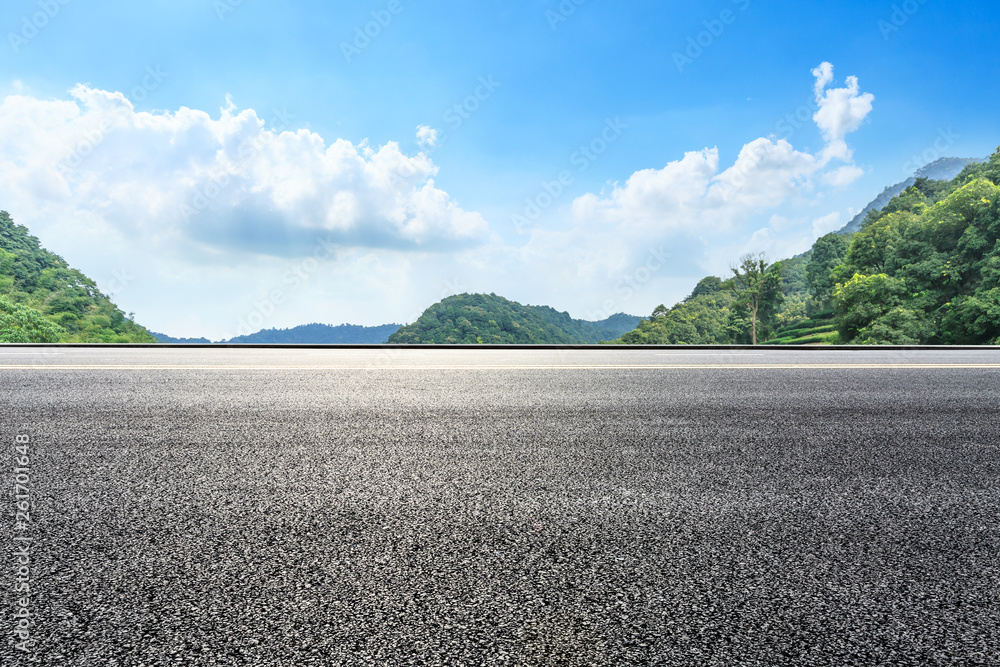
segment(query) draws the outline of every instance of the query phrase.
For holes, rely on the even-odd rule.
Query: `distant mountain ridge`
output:
[[[395,344],[595,344],[616,339],[623,334],[634,329],[641,321],[640,317],[620,313],[598,322],[573,319],[570,315],[547,306],[526,306],[493,294],[462,294],[449,297],[431,306],[412,324],[401,328],[389,338],[388,342]]]
[[[390,336],[400,328],[400,324],[391,324],[368,327],[358,325],[344,324],[336,326],[316,323],[312,323],[288,329],[268,329],[222,341],[213,342],[206,338],[175,338],[155,332],[150,333],[162,344],[201,344],[290,345],[338,345],[361,344],[381,344],[386,342]]]
[[[904,181],[888,187],[837,233],[843,235],[850,234],[858,231],[870,211],[883,209],[895,197],[916,183],[917,178],[949,181],[955,178],[969,164],[980,163],[985,160],[977,158],[941,158],[915,171],[914,175]]]

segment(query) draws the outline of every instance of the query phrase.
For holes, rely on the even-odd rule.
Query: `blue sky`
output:
[[[691,3],[544,1],[290,3],[253,0],[155,0],[147,3],[11,0],[0,11],[0,206],[103,287],[143,325],[173,335],[227,337],[250,330],[312,322],[375,324],[413,320],[425,306],[454,291],[490,291],[527,303],[543,303],[588,320],[619,311],[645,315],[657,304],[679,301],[706,274],[722,275],[742,251],[764,250],[775,259],[806,250],[818,234],[838,228],[886,186],[902,180],[926,160],[944,156],[985,157],[1000,143],[998,30],[1000,7],[990,2],[770,2],[737,0]]]

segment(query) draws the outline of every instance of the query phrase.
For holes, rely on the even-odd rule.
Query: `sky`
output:
[[[725,276],[744,252],[764,252],[773,260],[805,252],[819,236],[842,227],[883,189],[939,157],[987,157],[1000,143],[1000,48],[1000,4],[988,0],[809,1],[716,0],[698,3],[579,0],[289,2],[254,0],[160,0],[89,3],[78,0],[6,0],[0,14],[0,206],[151,331],[221,340],[263,329],[311,323],[375,325],[412,322],[434,301],[461,292],[492,293],[595,321],[621,311],[640,316],[683,299],[705,275]]]

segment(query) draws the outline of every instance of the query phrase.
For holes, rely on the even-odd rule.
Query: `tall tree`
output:
[[[850,239],[837,233],[831,233],[817,239],[812,248],[812,256],[806,268],[806,276],[809,287],[815,299],[825,306],[831,301],[836,282],[833,271],[838,265],[842,264],[850,244]]]
[[[735,297],[736,303],[745,306],[749,314],[751,338],[752,345],[758,344],[758,332],[767,319],[772,316],[783,298],[781,283],[782,268],[781,263],[769,264],[764,253],[752,254],[742,256],[740,267],[731,267],[734,277],[729,285]]]

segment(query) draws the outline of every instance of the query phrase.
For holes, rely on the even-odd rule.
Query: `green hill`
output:
[[[401,328],[387,340],[393,344],[594,344],[614,339],[635,327],[641,318],[620,313],[598,323],[573,319],[568,314],[543,306],[526,306],[492,294],[461,294],[444,299],[428,308],[415,323]]]
[[[398,323],[368,327],[358,325],[344,324],[336,326],[314,323],[287,329],[269,329],[223,341],[229,344],[315,344],[334,345],[357,344],[382,344],[401,327]]]
[[[1000,148],[986,161],[969,161],[956,177],[946,181],[920,177],[881,206],[870,209],[855,231],[829,234],[817,240],[810,251],[798,257],[774,263],[773,269],[781,279],[781,289],[771,296],[761,313],[758,340],[767,344],[957,344],[1000,345]],[[747,342],[747,307],[735,296],[733,278],[708,277],[700,282],[692,295],[672,308],[659,307],[633,331],[614,341],[619,344],[723,344]]]
[[[136,324],[113,304],[108,297],[99,291],[94,281],[72,268],[60,257],[42,248],[37,238],[30,235],[25,227],[15,224],[6,211],[0,211],[0,343],[37,343],[42,342],[155,343],[155,339],[142,327]]]

